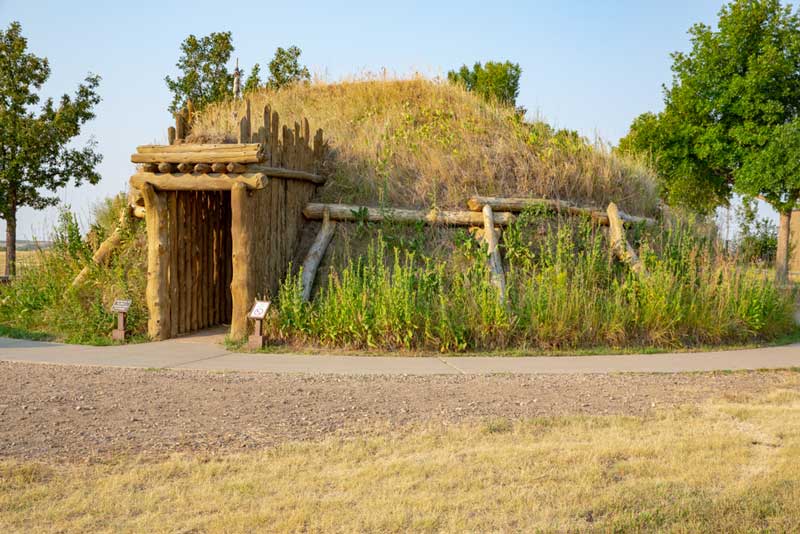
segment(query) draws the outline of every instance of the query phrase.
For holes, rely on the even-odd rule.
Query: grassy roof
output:
[[[463,207],[469,195],[543,196],[602,206],[613,200],[629,212],[648,215],[656,211],[657,195],[653,174],[646,166],[612,153],[604,146],[592,144],[572,132],[556,131],[544,122],[522,120],[511,107],[489,103],[457,86],[423,78],[401,80],[363,80],[302,85],[276,91],[261,90],[247,95],[256,111],[268,104],[280,113],[283,122],[290,124],[304,116],[309,119],[312,129],[323,128],[330,147],[324,171],[330,179],[320,193],[322,200],[386,205],[448,208]],[[236,116],[241,117],[245,103],[228,101],[208,107],[195,122],[192,134],[210,139],[234,138],[238,129]],[[261,125],[260,112],[254,113],[254,131]]]

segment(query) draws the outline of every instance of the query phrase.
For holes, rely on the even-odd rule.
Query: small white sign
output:
[[[118,312],[127,313],[131,305],[132,300],[116,299],[113,304],[111,308],[111,312]]]
[[[256,301],[254,305],[249,314],[250,319],[264,319],[270,306],[270,301]]]

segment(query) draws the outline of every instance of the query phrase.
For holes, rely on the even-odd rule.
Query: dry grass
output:
[[[449,428],[433,426],[399,434],[292,444],[267,451],[214,457],[178,455],[162,460],[125,458],[89,465],[0,462],[0,530],[7,532],[261,532],[556,531],[797,531],[800,527],[800,392],[784,388],[756,398],[744,396],[637,417],[604,416],[543,418],[521,422],[501,420]]]
[[[331,178],[321,193],[325,200],[426,207],[463,207],[469,195],[531,195],[563,198],[604,207],[612,199],[631,212],[651,215],[658,206],[654,178],[643,164],[611,154],[604,146],[592,144],[566,132],[557,133],[542,121],[522,122],[512,108],[490,104],[457,86],[418,77],[406,80],[366,79],[329,84],[320,82],[276,91],[261,91],[249,95],[254,111],[254,130],[263,124],[261,110],[269,103],[289,125],[305,115],[313,128],[323,128],[332,149],[325,173]],[[198,139],[213,140],[234,139],[237,121],[244,111],[244,103],[226,103],[208,108],[197,120],[193,130]]]
[[[35,265],[38,261],[37,251],[33,250],[17,250],[17,267],[18,271],[22,270],[31,265]],[[0,251],[0,275],[5,272],[6,258],[6,251]]]

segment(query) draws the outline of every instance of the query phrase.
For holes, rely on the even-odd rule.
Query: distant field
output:
[[[27,266],[34,264],[37,260],[37,251],[33,250],[17,250],[17,267],[18,271],[25,268]],[[5,273],[6,257],[6,251],[0,251],[0,277]]]

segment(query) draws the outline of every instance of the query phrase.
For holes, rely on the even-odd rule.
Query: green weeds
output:
[[[110,334],[117,317],[108,311],[115,298],[132,298],[133,302],[127,318],[128,327],[134,341],[145,339],[147,314],[143,298],[146,281],[144,262],[146,243],[144,236],[144,224],[133,220],[124,231],[123,244],[107,265],[99,267],[90,263],[92,250],[87,240],[82,238],[74,214],[64,210],[55,229],[53,248],[36,252],[38,258],[11,283],[0,288],[0,335],[33,339],[51,338],[69,343],[102,345],[111,344]],[[99,243],[112,231],[125,200],[125,196],[120,196],[97,207],[96,223],[89,235]],[[71,288],[71,282],[86,264],[91,264],[93,268],[81,288]]]
[[[610,259],[605,235],[587,222],[572,224],[534,212],[524,214],[504,234],[507,282],[506,304],[502,303],[487,274],[485,249],[463,231],[456,231],[454,250],[425,256],[418,245],[408,248],[390,247],[382,232],[373,240],[366,254],[332,270],[312,304],[301,301],[300,274],[288,276],[279,293],[279,308],[272,322],[273,336],[301,343],[344,348],[454,351],[519,349],[544,350],[579,349],[589,347],[679,347],[743,343],[771,340],[793,333],[793,294],[775,286],[771,279],[715,249],[713,242],[677,222],[655,233],[633,229],[648,275],[639,277]]]

